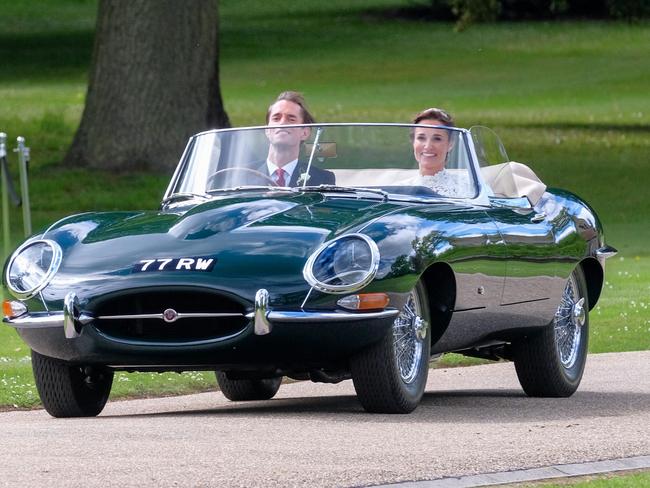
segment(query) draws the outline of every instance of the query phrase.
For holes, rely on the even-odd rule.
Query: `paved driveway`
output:
[[[650,454],[650,352],[590,355],[581,389],[570,399],[532,399],[524,396],[518,384],[513,365],[508,363],[432,371],[421,407],[409,415],[366,415],[355,398],[351,381],[335,385],[300,383],[283,385],[276,399],[266,402],[230,403],[219,393],[109,403],[100,417],[88,419],[53,419],[43,411],[0,413],[0,486],[233,486],[363,486],[401,481],[427,479]]]

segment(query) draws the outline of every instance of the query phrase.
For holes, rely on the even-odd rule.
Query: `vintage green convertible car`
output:
[[[32,350],[32,363],[39,395],[49,414],[58,417],[98,415],[106,404],[115,371],[163,371],[214,370],[223,395],[235,401],[271,399],[285,377],[318,382],[337,382],[352,378],[360,402],[368,412],[407,413],[416,408],[424,392],[431,358],[450,351],[483,358],[513,360],[523,390],[530,396],[570,396],[580,384],[587,355],[589,310],[595,306],[603,284],[605,259],[616,251],[604,243],[602,227],[592,208],[570,192],[547,188],[527,166],[509,161],[497,136],[488,129],[395,124],[322,124],[229,129],[202,132],[190,139],[158,210],[87,213],[64,218],[22,244],[8,259],[3,274],[5,285],[16,299],[3,302],[4,323],[15,328]]]

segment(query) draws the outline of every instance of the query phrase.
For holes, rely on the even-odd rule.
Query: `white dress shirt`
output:
[[[293,173],[298,163],[298,158],[280,167],[275,164],[267,159],[266,163],[269,174],[276,181],[275,171],[278,169],[282,169],[285,173],[285,185],[289,186]]]

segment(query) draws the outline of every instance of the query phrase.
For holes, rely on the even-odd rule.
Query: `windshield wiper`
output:
[[[210,197],[204,194],[188,193],[176,193],[162,200],[161,204],[163,205],[177,201],[193,199],[194,198],[200,198],[209,201]]]
[[[314,141],[312,147],[311,153],[307,165],[306,174],[309,175],[314,157],[316,153],[317,148],[319,147],[318,144],[323,130],[322,127],[318,127]],[[306,187],[308,175],[304,180],[302,187]]]
[[[308,186],[298,187],[293,191],[327,191],[349,193],[356,193],[361,191],[373,193],[378,194],[382,196],[384,201],[389,200],[389,195],[386,191],[379,189],[359,187],[343,187],[335,185],[322,184],[317,186]]]
[[[221,188],[209,190],[207,193],[210,194],[221,192],[230,192],[244,190],[265,190],[284,189],[284,187],[280,187],[257,185],[243,185],[245,186],[240,186],[228,188]]]

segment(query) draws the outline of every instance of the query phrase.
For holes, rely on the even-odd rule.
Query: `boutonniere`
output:
[[[297,181],[298,185],[306,184],[311,177],[308,173],[302,173],[299,177]]]

